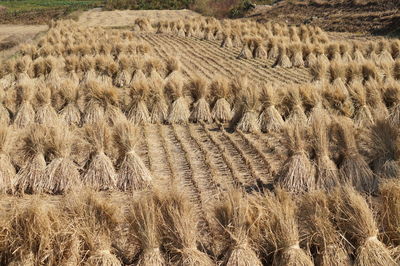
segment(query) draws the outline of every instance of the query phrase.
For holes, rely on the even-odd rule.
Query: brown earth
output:
[[[259,6],[249,12],[246,17],[262,22],[271,20],[276,21],[286,22],[290,24],[298,24],[307,23],[319,26],[325,30],[330,31],[381,34],[389,34],[394,32],[400,28],[400,1],[380,1],[368,4],[357,5],[350,1],[346,1],[342,3],[337,3],[333,0],[326,3],[318,4],[307,2],[283,1],[271,6]]]

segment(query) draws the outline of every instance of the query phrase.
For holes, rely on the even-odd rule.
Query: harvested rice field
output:
[[[203,17],[188,11],[163,11],[159,13],[129,11],[129,25],[121,25],[122,21],[109,19],[100,27],[97,22],[110,15],[85,13],[78,21],[60,20],[52,23],[46,33],[31,42],[20,45],[16,54],[0,64],[0,265],[224,265],[399,265],[400,258],[400,41],[396,39],[335,39],[333,34],[311,25],[292,26],[280,23],[258,23],[247,20],[221,20]]]

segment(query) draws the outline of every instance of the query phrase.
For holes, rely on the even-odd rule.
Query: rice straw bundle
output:
[[[259,103],[258,94],[259,88],[255,84],[251,86],[246,86],[242,87],[239,96],[239,104],[240,106],[238,111],[238,115],[240,118],[236,125],[236,129],[240,130],[244,132],[248,132],[255,133],[260,131],[260,127],[258,119],[258,113]],[[233,119],[232,123],[236,122]]]
[[[236,265],[248,265],[261,266],[262,264],[252,246],[250,231],[257,221],[256,221],[251,212],[250,202],[247,196],[240,190],[230,190],[217,206],[215,208],[214,212],[218,223],[221,227],[222,238],[224,239],[227,250],[223,256],[223,265],[231,266]]]
[[[363,76],[364,81],[369,81],[367,80],[373,79],[379,81],[379,71],[377,67],[374,62],[370,61],[365,61],[361,66],[361,72]]]
[[[288,150],[289,156],[284,163],[282,167],[275,177],[274,183],[294,193],[303,193],[314,189],[315,185],[315,171],[307,153],[307,148],[304,135],[304,129],[299,128],[299,125],[295,125],[287,124],[286,128],[283,130],[282,139],[282,145]]]
[[[267,84],[261,87],[260,94],[260,100],[262,107],[262,111],[259,117],[259,122],[261,131],[265,133],[274,132],[281,131],[284,125],[284,121],[281,115],[277,109],[275,108],[278,103],[278,93],[276,92],[277,88],[270,85],[271,84]]]
[[[327,109],[323,105],[322,89],[325,84],[320,84],[317,86],[314,84],[307,84],[307,85],[300,87],[300,91],[302,98],[303,103],[305,106],[309,106],[308,119],[307,121],[309,125],[312,125],[316,119],[321,118],[325,121],[326,125],[331,125],[331,117]]]
[[[361,154],[359,152],[356,141],[355,136],[355,130],[353,124],[348,119],[342,118],[337,121],[338,133],[338,137],[341,145],[341,149],[343,158],[339,168],[341,179],[343,183],[351,184],[358,190],[372,193],[372,192],[376,191],[377,185],[377,181],[376,177]]]
[[[189,86],[191,91],[192,97],[195,99],[189,119],[191,121],[196,123],[199,122],[207,122],[205,123],[211,122],[212,118],[211,117],[210,108],[208,103],[206,99],[209,95],[209,86],[207,82],[204,78],[200,77],[195,77],[191,82]]]
[[[388,50],[386,49],[385,49],[379,54],[377,63],[379,64],[383,64],[387,63],[392,64],[395,62],[392,56]]]
[[[10,129],[6,126],[2,126],[0,129],[0,194],[7,193],[12,193],[13,187],[13,182],[15,178],[16,171],[11,161],[11,159],[8,153],[10,149],[11,139]]]
[[[81,112],[78,106],[79,94],[78,88],[76,86],[71,80],[67,79],[62,81],[60,94],[62,99],[64,99],[64,105],[60,112],[60,118],[64,121],[69,125],[73,125],[78,126],[81,121]]]
[[[379,192],[379,196],[381,201],[379,212],[379,217],[380,225],[383,231],[383,237],[389,244],[394,246],[398,246],[400,242],[400,221],[399,217],[400,213],[400,185],[398,180],[387,180],[380,185]]]
[[[106,198],[90,190],[83,190],[76,193],[71,193],[64,198],[62,206],[65,213],[82,242],[80,253],[84,255],[81,259],[85,264],[98,266],[102,265],[115,266],[120,266],[122,265],[118,258],[112,252],[111,236],[114,230],[118,227],[121,222],[122,212],[118,205],[111,202]]]
[[[359,63],[363,63],[365,60],[365,59],[362,53],[359,49],[358,49],[354,51],[353,57],[355,62]]]
[[[312,81],[315,82],[323,82],[326,78],[327,71],[329,66],[322,61],[318,59],[311,65],[310,64],[310,69],[312,77]]]
[[[166,263],[161,250],[161,213],[152,194],[145,194],[131,204],[127,217],[129,227],[133,233],[133,235],[135,242],[139,243],[140,249],[140,254],[136,265],[147,266],[164,266]]]
[[[329,45],[328,44],[326,51],[328,58],[331,61],[336,61],[341,59],[340,52],[340,48],[338,43],[333,43]]]
[[[289,58],[287,54],[287,48],[284,44],[280,44],[278,48],[279,52],[278,56],[273,66],[274,67],[278,66],[286,68],[288,68],[292,67],[292,63]]]
[[[268,59],[270,59],[275,60],[279,55],[278,40],[276,38],[272,38],[269,40],[268,49]]]
[[[172,190],[158,192],[157,199],[158,208],[161,209],[162,219],[162,227],[161,234],[163,246],[165,249],[170,259],[169,263],[176,265],[189,265],[208,266],[213,265],[212,260],[204,253],[198,249],[200,236],[198,222],[198,218],[189,198],[183,194],[182,190],[173,185]]]
[[[46,81],[46,85],[50,88],[52,92],[57,92],[59,89],[60,82],[61,80],[59,72],[58,72],[61,67],[61,65],[60,61],[56,58],[52,56],[48,56],[45,60],[46,69],[49,69],[45,72],[48,72],[45,81]]]
[[[117,187],[123,191],[132,191],[145,189],[151,185],[152,178],[151,174],[141,159],[135,151],[135,146],[140,140],[139,134],[136,128],[130,122],[125,122],[116,125],[114,133],[114,139],[119,152],[119,157],[117,161],[118,166],[117,179]]]
[[[387,118],[389,116],[389,112],[384,102],[384,98],[383,91],[377,81],[373,80],[368,80],[364,85],[366,90],[367,96],[367,102],[371,109],[371,110],[374,120],[383,118]]]
[[[184,90],[183,77],[178,73],[170,77],[169,77],[165,88],[167,93],[171,97],[173,101],[169,111],[168,120],[167,118],[168,123],[173,124],[184,124],[188,122],[190,115],[188,104],[184,94]]]
[[[400,56],[399,59],[398,58],[393,66],[393,78],[397,80],[400,80]]]
[[[51,104],[51,92],[49,88],[44,84],[38,84],[37,89],[35,96],[36,103],[35,122],[39,124],[48,125],[52,125],[58,121],[58,116]]]
[[[343,93],[343,91],[338,89],[331,85],[330,86],[326,86],[323,92],[324,105],[334,112],[338,115],[340,115],[348,117],[352,117],[354,113],[354,107],[350,98],[347,94]]]
[[[285,105],[289,108],[290,108],[288,118],[287,116],[286,123],[289,124],[298,124],[302,125],[306,123],[307,121],[307,117],[305,114],[301,97],[299,87],[294,85],[293,85],[288,88],[288,89],[284,99],[283,100]]]
[[[84,73],[83,77],[81,81],[81,84],[85,84],[89,81],[96,79],[95,64],[95,58],[92,56],[87,56],[89,55],[82,57],[80,61],[80,68],[83,73]]]
[[[88,124],[83,129],[83,137],[86,142],[90,144],[91,152],[89,160],[87,162],[86,170],[82,179],[84,184],[96,190],[111,190],[115,188],[117,175],[116,175],[112,161],[105,152],[108,150],[111,140],[110,130],[104,122],[98,122],[96,123]]]
[[[367,152],[370,163],[375,173],[384,178],[397,178],[400,173],[400,165],[399,161],[400,157],[400,133],[397,128],[398,127],[392,125],[389,121],[381,119],[383,120],[377,120],[370,128],[367,139],[365,145],[368,149]]]
[[[390,122],[394,125],[399,126],[400,124],[400,83],[396,82],[391,82],[385,86],[384,97],[387,107],[388,105],[389,111],[389,116],[388,118]]]
[[[356,82],[355,81],[349,89],[350,94],[354,104],[355,110],[354,118],[353,119],[357,127],[362,127],[370,125],[374,123],[374,120],[370,109],[368,105],[367,104],[367,97],[365,87],[360,83]]]
[[[244,42],[243,46],[238,56],[237,55],[237,59],[249,59],[253,58],[253,56],[252,52],[250,48],[250,41],[249,39],[245,39]]]
[[[350,54],[350,46],[345,42],[341,43],[340,42],[339,46],[341,57],[343,63],[348,63],[353,60]]]
[[[302,51],[302,48],[300,44],[296,43],[296,44],[291,45],[289,49],[289,50],[291,50],[292,57],[291,55],[291,60],[293,67],[304,67],[304,63]]]
[[[231,106],[227,100],[229,98],[230,94],[229,81],[225,77],[221,76],[216,76],[213,80],[210,86],[211,95],[214,99],[214,104],[211,113],[212,119],[221,123],[225,123],[231,120],[232,116]]]
[[[80,174],[76,165],[71,158],[73,137],[71,133],[60,124],[53,124],[49,131],[49,136],[46,145],[47,157],[51,157],[52,161],[46,167],[43,179],[44,185],[46,192],[54,194],[63,194],[73,190],[78,190],[81,186]]]
[[[100,82],[106,86],[112,86],[113,77],[116,73],[118,70],[118,65],[116,64],[111,56],[104,56],[100,55],[95,57],[95,68],[97,71],[99,75]]]
[[[341,64],[336,62],[332,62],[330,65],[329,70],[330,76],[330,80],[332,84],[336,89],[341,91],[344,94],[348,94],[348,92],[345,84],[346,74],[346,70],[345,66]]]
[[[131,75],[130,71],[131,65],[130,59],[126,54],[122,54],[118,57],[119,63],[119,70],[114,80],[114,82],[115,86],[120,87],[124,87],[130,83],[131,79]]]
[[[4,91],[1,87],[1,83],[0,86],[0,126],[3,127],[7,127],[10,123],[10,113],[6,107],[4,105],[5,100],[6,96]]]
[[[179,73],[181,69],[181,63],[179,59],[180,58],[174,57],[169,57],[166,62],[166,77],[169,77],[174,75],[174,73]]]
[[[168,105],[167,105],[164,93],[164,81],[158,73],[157,71],[153,70],[151,73],[149,80],[150,91],[149,92],[150,114],[150,123],[163,123],[167,120],[168,112]]]
[[[232,48],[233,46],[231,35],[231,33],[228,29],[228,31],[223,32],[223,39],[221,45],[221,47],[228,48]]]
[[[299,205],[300,216],[300,223],[307,242],[311,249],[315,249],[315,265],[335,265],[339,266],[344,265],[348,266],[352,265],[340,235],[332,221],[334,216],[329,209],[329,201],[327,195],[322,191],[311,192],[303,196]]]
[[[368,205],[366,200],[351,187],[344,187],[341,189],[336,191],[331,195],[332,200],[331,207],[335,215],[335,220],[337,225],[349,242],[356,247],[356,252],[355,265],[397,265],[391,257],[388,249],[378,238],[379,231],[374,219],[374,216]]]
[[[150,121],[150,116],[147,107],[147,101],[149,97],[150,89],[147,80],[143,79],[141,80],[137,80],[130,84],[130,88],[129,95],[130,93],[131,103],[127,114],[128,120],[136,124],[149,123]]]
[[[19,102],[19,106],[16,114],[14,118],[13,125],[19,128],[24,128],[29,125],[33,123],[35,119],[35,112],[31,104],[32,96],[34,92],[35,84],[33,80],[29,79],[24,79],[19,81],[16,88],[17,92],[17,102]]]
[[[266,52],[264,41],[260,38],[255,38],[253,42],[254,44],[253,54],[253,58],[263,59],[267,59],[268,57],[267,50]]]
[[[297,216],[298,211],[295,203],[288,192],[286,192],[280,188],[277,188],[274,195],[270,193],[265,196],[262,200],[262,204],[265,209],[263,212],[262,221],[264,229],[264,241],[270,246],[274,247],[273,265],[296,265],[309,266],[313,265],[311,258],[307,254],[300,246],[299,239],[299,232]]]
[[[20,162],[20,168],[13,183],[15,187],[15,191],[22,194],[27,193],[31,194],[43,192],[45,188],[44,176],[46,167],[45,154],[45,149],[48,136],[48,129],[40,125],[32,125],[25,129],[18,138],[16,148],[16,153]]]
[[[145,31],[147,32],[152,30],[152,27],[150,22],[149,19],[145,18],[137,18],[134,23],[135,25],[139,26],[139,27],[141,31]]]
[[[318,189],[329,190],[336,186],[340,185],[339,171],[337,166],[330,156],[330,146],[328,133],[328,129],[329,125],[324,118],[326,117],[322,114],[317,114],[314,121],[312,125],[313,131],[313,147],[315,152],[316,160],[316,185]]]

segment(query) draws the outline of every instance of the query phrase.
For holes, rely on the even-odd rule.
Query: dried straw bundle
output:
[[[371,109],[372,114],[374,119],[375,120],[383,118],[387,118],[389,116],[389,112],[384,102],[384,98],[383,91],[377,81],[373,80],[370,80],[364,84],[367,94],[367,102]]]
[[[300,87],[300,93],[302,98],[303,104],[308,111],[308,119],[307,121],[310,126],[318,119],[322,117],[327,126],[331,124],[331,117],[327,110],[323,105],[322,93],[321,91],[325,84],[307,84]]]
[[[9,152],[11,141],[10,129],[3,125],[0,129],[0,194],[13,192],[13,182],[15,178],[16,171],[12,163],[8,152]]]
[[[262,105],[262,111],[259,117],[259,122],[261,131],[265,133],[273,132],[277,132],[281,130],[284,126],[284,121],[281,115],[277,109],[275,108],[278,103],[278,93],[276,92],[276,88],[268,84],[266,84],[261,88],[260,93],[260,101]]]
[[[136,265],[147,266],[164,266],[166,263],[160,248],[161,248],[161,212],[156,203],[152,194],[145,194],[131,204],[127,217],[128,224],[134,236],[135,242],[139,243],[140,249],[140,254]]]
[[[147,101],[149,97],[150,91],[149,84],[146,79],[141,79],[134,82],[130,84],[130,90],[129,92],[131,100],[131,103],[127,113],[127,116],[130,121],[136,124],[150,123],[150,117],[149,112],[147,106]]]
[[[215,77],[210,86],[211,95],[214,99],[214,104],[212,109],[211,114],[213,120],[218,122],[225,123],[231,120],[232,116],[231,106],[227,100],[229,98],[230,94],[229,81],[225,77],[221,76]]]
[[[237,55],[237,59],[249,59],[253,58],[253,56],[252,52],[250,48],[250,40],[246,39],[248,40],[245,40],[242,48],[238,56]]]
[[[105,56],[99,55],[95,57],[95,68],[97,71],[99,75],[98,77],[101,83],[106,85],[107,86],[112,86],[113,78],[117,72],[118,70],[118,66],[111,56]]]
[[[240,92],[239,98],[240,104],[240,119],[236,125],[236,129],[240,130],[244,132],[248,132],[255,133],[260,131],[260,127],[258,119],[258,109],[259,105],[258,92],[258,86],[249,87],[251,86],[244,86]]]
[[[184,89],[183,78],[180,74],[176,74],[169,78],[166,85],[166,91],[168,95],[170,95],[173,101],[170,109],[168,117],[167,122],[171,124],[175,123],[178,124],[184,124],[188,122],[190,115],[188,104],[184,94]]]
[[[231,32],[229,31],[225,31],[227,32],[223,32],[223,41],[222,39],[221,47],[228,48],[232,48],[233,46],[231,35]]]
[[[316,184],[317,188],[325,190],[329,190],[339,185],[340,184],[339,171],[337,166],[335,162],[331,159],[329,150],[330,146],[328,134],[327,130],[329,125],[325,120],[323,115],[318,115],[315,119],[312,124],[314,137],[313,140],[313,147],[315,152],[316,158]]]
[[[70,79],[66,79],[62,81],[60,94],[62,99],[64,100],[64,105],[60,112],[60,118],[64,121],[69,125],[73,125],[78,126],[81,121],[81,112],[78,106],[79,94],[78,88]]]
[[[92,56],[87,55],[83,57],[82,57],[80,61],[80,68],[81,70],[84,74],[82,79],[80,83],[84,85],[89,81],[96,79],[96,73],[94,68],[95,66],[95,58]]]
[[[255,38],[253,41],[254,46],[253,53],[253,58],[262,59],[266,59],[268,58],[268,54],[265,48],[265,46],[264,41],[260,38]]]
[[[315,186],[315,170],[308,156],[306,144],[303,130],[297,125],[288,124],[283,131],[282,138],[282,143],[289,152],[289,156],[280,170],[275,177],[275,183],[288,190],[296,193],[300,193],[313,190]]]
[[[355,125],[359,127],[363,127],[368,126],[374,123],[374,119],[371,111],[368,105],[367,104],[367,99],[366,90],[364,86],[360,83],[355,81],[349,89],[350,94],[354,104],[355,110],[354,118],[353,119],[355,123]]]
[[[83,190],[77,193],[71,193],[64,198],[62,207],[64,212],[72,223],[73,228],[77,233],[82,242],[79,252],[83,255],[81,259],[85,264],[97,266],[105,265],[110,266],[120,266],[122,265],[118,258],[112,253],[111,240],[111,236],[114,230],[118,227],[121,222],[122,212],[118,205],[114,204],[104,197],[90,190]]]
[[[48,129],[40,125],[32,125],[24,130],[18,138],[16,149],[16,153],[19,157],[18,160],[21,161],[21,167],[17,174],[16,179],[14,182],[15,190],[20,193],[29,193],[29,194],[42,192],[45,188],[44,176],[46,165],[45,157],[44,157],[47,138],[48,138]]]
[[[178,57],[169,57],[166,61],[166,73],[165,77],[168,77],[173,76],[174,73],[179,73],[181,69],[182,68],[181,63]]]
[[[335,265],[339,266],[344,265],[348,266],[352,265],[344,244],[333,222],[333,214],[329,209],[329,201],[325,192],[319,191],[308,193],[309,194],[304,194],[299,205],[299,214],[301,227],[307,243],[311,249],[315,250],[315,263],[318,265]]]
[[[356,248],[356,252],[355,265],[397,265],[391,257],[390,253],[386,246],[378,239],[379,230],[375,222],[373,213],[370,209],[366,200],[351,187],[343,187],[343,188],[334,192],[331,197],[332,202],[331,207],[335,215],[335,220],[337,225],[344,235]]]
[[[289,58],[287,54],[287,48],[284,44],[280,44],[278,50],[279,48],[279,53],[275,63],[274,63],[273,67],[279,66],[281,67],[288,68],[292,67],[292,63]]]
[[[278,46],[278,40],[275,38],[271,38],[268,45],[268,59],[275,60],[279,55],[280,54]]]
[[[344,118],[340,118],[336,123],[337,123],[336,127],[338,127],[338,137],[343,158],[340,165],[339,169],[342,182],[345,183],[352,184],[357,190],[361,191],[372,192],[376,191],[377,187],[377,181],[376,177],[370,168],[365,160],[359,152],[356,141],[355,134],[356,133],[352,122]]]
[[[1,81],[0,83],[0,126],[5,127],[9,125],[10,123],[10,113],[4,104],[6,96],[4,91],[2,87],[1,86]]]
[[[384,95],[385,102],[389,109],[389,116],[388,118],[391,123],[396,126],[400,126],[400,84],[397,82],[393,82],[391,83],[390,83],[385,86]]]
[[[212,260],[204,253],[198,249],[200,235],[198,222],[199,220],[196,214],[195,209],[190,202],[190,200],[187,196],[183,194],[182,190],[177,187],[173,186],[171,190],[161,192],[158,192],[157,199],[158,208],[161,209],[162,219],[162,225],[161,236],[163,245],[170,259],[170,263],[174,265],[189,265],[208,266],[213,265]]]
[[[352,117],[354,113],[354,107],[351,100],[350,101],[350,97],[341,90],[337,90],[334,86],[329,86],[329,85],[324,88],[322,95],[323,93],[324,106],[331,110],[338,115],[340,115],[348,117]]]
[[[231,266],[236,265],[244,265],[251,266],[249,265],[261,266],[262,264],[252,246],[250,235],[250,231],[256,221],[251,212],[249,199],[244,193],[238,190],[230,190],[215,208],[215,216],[219,225],[221,226],[221,232],[224,239],[227,250],[223,256],[223,265]]]
[[[400,244],[400,221],[399,217],[400,213],[400,185],[398,180],[389,180],[382,183],[379,188],[381,204],[380,203],[379,216],[380,226],[382,226],[384,240],[385,239],[390,245],[397,246]]]
[[[151,174],[141,159],[135,151],[135,146],[140,140],[139,134],[136,128],[129,122],[117,124],[114,133],[114,139],[119,151],[117,182],[117,187],[123,191],[132,191],[145,189],[151,185],[152,178]]]
[[[289,50],[291,50],[291,60],[293,67],[304,67],[305,64],[303,58],[302,50],[302,46],[299,44],[297,43],[290,46]]]
[[[393,66],[393,78],[397,80],[400,80],[400,56],[399,59],[398,58]]]
[[[168,106],[165,98],[164,91],[164,81],[158,73],[158,72],[153,70],[151,74],[149,79],[150,91],[149,99],[151,112],[150,113],[150,119],[151,123],[163,123],[167,120],[168,114]]]
[[[122,54],[118,57],[119,65],[119,70],[114,80],[114,85],[121,88],[122,87],[124,87],[130,83],[131,79],[131,71],[130,73],[131,65],[130,59],[127,54]]]
[[[313,64],[309,64],[313,82],[321,82],[325,81],[328,68],[328,65],[324,62],[318,59]]]
[[[275,195],[271,194],[267,194],[262,200],[262,204],[264,209],[262,219],[264,240],[267,246],[272,246],[274,249],[273,265],[296,265],[309,266],[313,265],[311,258],[306,253],[299,245],[299,233],[297,215],[297,207],[290,194],[279,188],[275,189]]]
[[[58,116],[51,104],[51,92],[49,88],[44,84],[38,84],[37,89],[35,96],[36,103],[35,122],[39,124],[48,125],[54,125],[58,120]]]
[[[207,82],[204,78],[200,77],[195,77],[190,83],[190,90],[193,98],[195,99],[189,119],[191,121],[196,123],[199,122],[205,122],[207,123],[212,121],[212,119],[209,105],[207,101],[207,97],[209,96],[209,86]]]
[[[305,114],[303,106],[302,99],[300,94],[300,90],[298,86],[293,85],[288,88],[287,93],[284,98],[283,101],[284,105],[291,109],[288,110],[289,113],[287,118],[286,121],[287,124],[297,124],[302,125],[306,123],[307,121],[307,117]]]
[[[109,129],[104,122],[96,122],[98,123],[87,124],[83,129],[83,137],[86,142],[90,144],[91,149],[91,156],[87,162],[86,171],[84,174],[82,179],[85,184],[96,190],[111,190],[115,188],[117,175],[116,175],[113,164],[110,158],[105,153],[109,146],[111,141],[111,137]]]
[[[35,119],[35,112],[31,104],[33,93],[35,86],[34,81],[30,79],[24,79],[19,81],[16,88],[17,92],[17,101],[19,104],[18,110],[14,118],[13,125],[19,128],[24,128],[33,123]]]
[[[63,194],[73,190],[78,190],[81,186],[80,174],[77,166],[73,161],[71,157],[73,137],[69,131],[64,128],[62,124],[56,124],[51,128],[49,130],[49,136],[46,145],[47,156],[53,159],[46,167],[43,179],[44,185],[46,192],[54,194]]]

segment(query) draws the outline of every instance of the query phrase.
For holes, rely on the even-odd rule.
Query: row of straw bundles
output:
[[[0,222],[0,261],[6,265],[59,264],[121,265],[126,264],[153,265],[213,265],[220,263],[224,265],[380,265],[396,265],[399,234],[399,185],[396,180],[381,185],[380,194],[370,206],[371,198],[365,198],[350,187],[340,187],[329,193],[317,191],[295,196],[279,188],[273,192],[249,195],[241,190],[229,190],[224,192],[214,206],[212,217],[220,224],[212,234],[217,237],[210,242],[219,247],[213,252],[204,248],[202,244],[204,237],[198,217],[189,198],[179,187],[143,192],[139,195],[127,195],[120,199],[86,190],[65,195],[59,201],[43,196],[33,196],[29,198],[1,198],[3,207],[0,212],[3,218]],[[379,219],[375,217],[374,212],[380,213]]]
[[[83,186],[88,186],[96,190],[111,190],[118,189],[124,191],[142,190],[151,185],[152,177],[149,171],[135,150],[135,145],[140,139],[140,135],[135,127],[131,123],[122,121],[110,129],[104,122],[97,122],[71,132],[60,124],[56,124],[52,126],[33,125],[21,130],[14,130],[4,127],[0,130],[1,150],[1,163],[0,192],[5,193],[31,194],[43,192],[53,194],[62,194],[72,190],[79,189]]]

